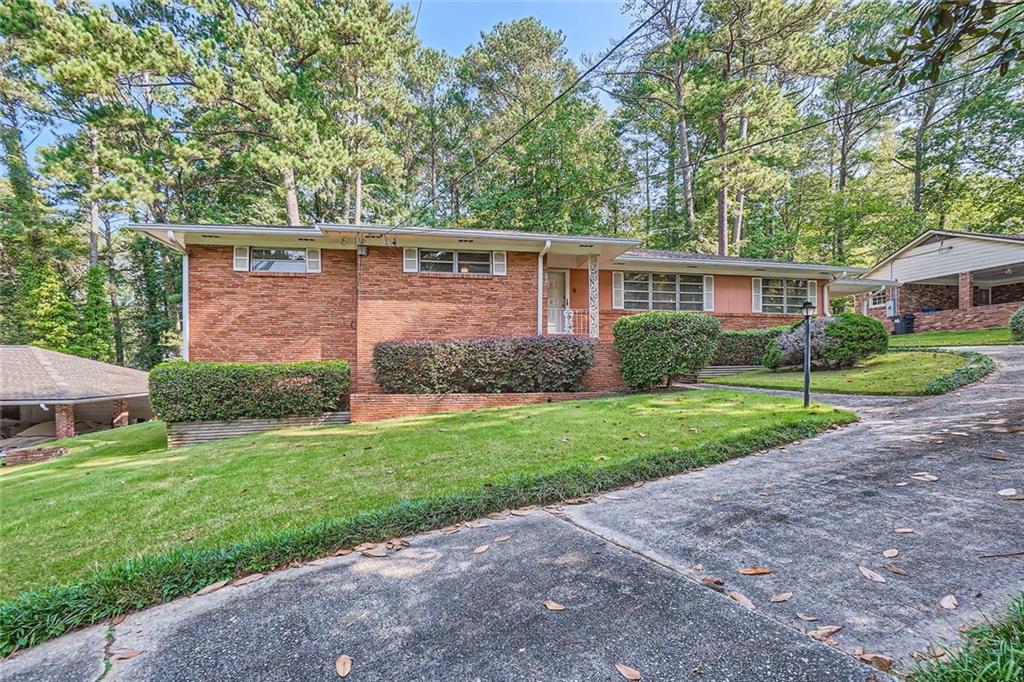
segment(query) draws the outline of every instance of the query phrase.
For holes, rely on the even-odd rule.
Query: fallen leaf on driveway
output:
[[[116,626],[124,622],[127,618],[127,614],[121,614],[112,618],[111,623]],[[224,581],[225,583],[228,581]]]
[[[774,594],[770,597],[770,601],[774,603],[778,603],[788,601],[793,597],[794,593],[790,592],[783,592]]]
[[[937,481],[938,477],[931,474],[927,472],[919,472],[910,476],[910,478],[917,480],[930,482]]]
[[[338,677],[343,678],[348,676],[352,669],[352,663],[353,659],[347,655],[342,655],[337,658],[335,667]]]
[[[754,604],[745,596],[738,592],[733,591],[728,594],[730,598],[739,603],[750,610],[754,610],[755,608]]]
[[[556,602],[552,600],[545,600],[544,605],[548,610],[553,611],[561,611],[565,609],[565,606]]]
[[[387,556],[386,551],[375,549],[365,551],[361,552],[362,556],[370,558],[383,558]]]
[[[448,535],[456,533],[460,531],[460,526],[450,526],[439,529],[442,534]]]
[[[339,550],[335,552],[335,556],[345,556],[350,554],[354,551],[350,549],[339,549]]]
[[[943,597],[939,602],[939,604],[943,609],[950,610],[956,609],[958,606],[958,601],[954,595],[950,594]]]
[[[991,460],[1000,461],[1009,461],[1009,458],[1002,455],[994,454],[986,454],[982,456]]]
[[[641,673],[635,669],[620,663],[617,663],[613,665],[623,678],[634,682],[641,680]]]
[[[1014,488],[1007,488],[999,490],[997,494],[1004,497],[1011,497],[1017,495],[1018,491]]]
[[[139,650],[123,650],[116,653],[112,656],[112,660],[125,660],[133,658],[140,655],[143,652]]]
[[[876,572],[866,567],[862,566],[858,566],[859,572],[865,577],[873,581],[881,583],[885,583],[886,579],[882,576]]]
[[[495,538],[495,542],[503,542],[507,541],[511,539],[511,535],[502,535]]]
[[[910,534],[914,533],[913,529],[907,528],[897,528],[893,531],[899,534]]]
[[[883,551],[882,555],[886,558],[896,558],[899,554],[899,550],[895,548],[891,548]]]
[[[893,660],[891,657],[881,654],[865,652],[858,655],[857,657],[861,660],[884,672],[890,672],[893,668]]]
[[[721,579],[711,576],[707,576],[702,579],[702,583],[706,585],[722,585],[723,581]]]
[[[472,554],[481,554],[485,552],[489,549],[490,544],[486,544],[479,546],[472,550]]]
[[[259,580],[265,575],[261,573],[256,573],[238,579],[233,582],[233,586],[240,586],[245,585]]]
[[[753,567],[744,567],[739,569],[738,572],[743,575],[763,575],[770,574],[771,570],[765,567],[760,567],[757,566]]]
[[[515,516],[521,516],[519,517],[528,516],[531,512],[531,510],[525,509],[513,509],[510,513]]]
[[[813,622],[819,620],[819,618],[805,614],[797,613],[797,617],[801,620],[808,622]]]
[[[829,625],[831,626],[823,626],[813,629],[807,631],[806,634],[811,637],[820,641],[825,641],[834,634],[842,629],[842,626]]]
[[[361,552],[372,549],[376,547],[378,543],[373,543],[367,542],[356,546],[354,549],[355,552]]]
[[[882,566],[890,572],[897,575],[904,576],[908,575],[905,570],[901,567],[894,564],[889,563]]]

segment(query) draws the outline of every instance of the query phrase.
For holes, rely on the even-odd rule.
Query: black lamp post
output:
[[[810,349],[811,343],[811,334],[810,323],[817,307],[811,301],[805,301],[801,307],[805,323],[804,368],[804,407],[808,407],[810,400],[810,381],[811,353]]]

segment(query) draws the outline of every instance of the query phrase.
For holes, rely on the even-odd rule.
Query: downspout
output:
[[[544,257],[551,247],[551,240],[546,240],[542,249],[538,254],[537,269],[537,334],[542,336],[544,332],[543,317],[543,304],[544,298],[543,294],[544,276]]]
[[[167,235],[168,240],[173,244],[179,247],[182,254],[182,295],[181,302],[182,306],[181,321],[182,345],[181,358],[187,361],[189,358],[189,258],[186,245],[183,238],[179,238],[172,230],[168,230]]]

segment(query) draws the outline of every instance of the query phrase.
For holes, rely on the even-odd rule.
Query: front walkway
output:
[[[999,496],[1000,489],[1024,487],[1024,348],[987,349],[1002,368],[983,382],[946,396],[916,399],[833,397],[841,404],[857,403],[863,422],[794,445],[603,496],[586,504],[483,520],[451,534],[433,533],[411,539],[409,547],[380,558],[349,555],[270,575],[255,582],[149,609],[114,625],[96,626],[27,651],[0,665],[0,680],[97,680],[109,664],[104,680],[336,680],[335,661],[342,654],[354,658],[351,680],[621,680],[616,662],[638,669],[646,680],[866,680],[885,677],[853,657],[859,649],[907,660],[933,642],[955,642],[959,625],[1001,613],[1011,597],[1024,589],[1024,556],[1003,556],[1024,550],[1024,503]],[[800,632],[822,626],[842,626],[825,645]],[[768,575],[741,576],[740,567],[769,568]],[[959,606],[945,610],[938,602],[952,593]],[[860,572],[861,566],[886,579],[878,583]],[[564,611],[545,608],[545,599],[562,604]],[[898,549],[898,557],[884,558],[885,549]],[[704,577],[724,582],[708,587]]]

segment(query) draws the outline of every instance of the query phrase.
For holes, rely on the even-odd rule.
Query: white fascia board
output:
[[[624,255],[615,259],[614,265],[621,269],[625,269],[629,266],[660,266],[664,268],[682,272],[681,267],[688,271],[703,270],[710,274],[738,274],[762,277],[771,273],[783,274],[791,272],[808,273],[816,273],[824,277],[839,273],[859,274],[867,271],[861,268],[820,264],[807,264],[751,263],[731,261],[731,260],[671,258],[649,258]]]
[[[345,233],[381,236],[389,235],[446,239],[446,238],[464,238],[486,240],[529,242],[534,244],[539,252],[547,241],[553,244],[586,244],[616,246],[631,248],[640,245],[639,240],[596,236],[535,233],[514,231],[400,226],[396,227],[321,223],[316,226],[324,233]]]

